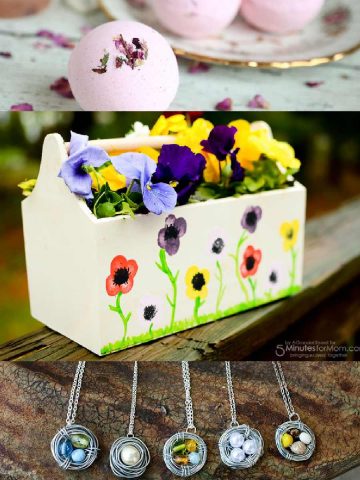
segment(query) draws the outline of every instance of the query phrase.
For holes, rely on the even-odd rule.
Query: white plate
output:
[[[360,2],[356,0],[327,0],[321,14],[307,27],[303,31],[283,36],[263,33],[250,27],[239,16],[229,28],[218,37],[199,40],[184,39],[167,32],[156,20],[150,7],[146,6],[142,8],[134,6],[137,2],[133,0],[99,0],[101,7],[110,19],[131,19],[143,22],[153,27],[166,37],[174,49],[176,54],[182,56],[200,61],[239,66],[284,68],[304,66],[312,66],[339,60],[360,48]]]

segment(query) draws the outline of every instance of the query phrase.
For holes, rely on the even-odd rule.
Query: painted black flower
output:
[[[248,233],[254,233],[257,227],[257,225],[262,216],[262,211],[261,207],[257,206],[249,206],[245,211],[242,218],[241,223],[242,227],[247,230],[250,232]]]

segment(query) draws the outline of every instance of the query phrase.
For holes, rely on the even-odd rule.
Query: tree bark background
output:
[[[290,479],[303,480],[330,479],[360,464],[360,363],[306,362],[284,362],[283,366],[295,409],[304,421],[314,430],[317,440],[317,447],[313,458],[304,463],[291,463],[280,456],[275,446],[274,437],[276,427],[288,419],[271,362],[242,362],[232,363],[234,385],[239,421],[259,429],[265,441],[265,453],[257,465],[248,471],[232,471],[220,463],[217,441],[221,434],[229,425],[230,417],[224,366],[223,362],[199,362],[190,364],[195,423],[199,434],[208,444],[208,460],[203,470],[193,478],[201,480],[227,480],[234,479],[279,480]],[[131,394],[132,363],[124,362],[87,363],[79,403],[77,422],[91,429],[99,439],[101,451],[95,464],[85,472],[60,471],[51,455],[49,444],[56,431],[65,424],[68,399],[76,366],[73,362],[8,363],[4,362],[0,366],[0,479],[5,480],[76,480],[82,478],[98,480],[115,478],[109,469],[108,454],[111,444],[117,437],[126,435]],[[167,438],[186,427],[181,366],[179,362],[140,362],[139,367],[139,380],[135,434],[145,441],[151,453],[151,463],[142,479],[147,480],[167,480],[175,478],[165,467],[162,457],[162,448]]]

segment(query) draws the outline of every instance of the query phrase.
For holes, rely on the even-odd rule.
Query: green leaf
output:
[[[98,218],[112,217],[116,215],[116,210],[113,204],[109,202],[105,202],[97,205],[96,210],[96,214]]]

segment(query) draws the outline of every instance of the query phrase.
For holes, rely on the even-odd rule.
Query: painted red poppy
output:
[[[138,270],[138,266],[136,261],[132,259],[128,261],[124,256],[120,255],[113,258],[111,263],[110,270],[110,274],[106,280],[106,288],[108,295],[114,296],[120,293],[125,294],[129,292],[133,288],[134,278]]]
[[[258,269],[262,256],[261,249],[257,250],[251,245],[246,248],[243,258],[243,262],[240,267],[240,271],[243,278],[255,275]]]

